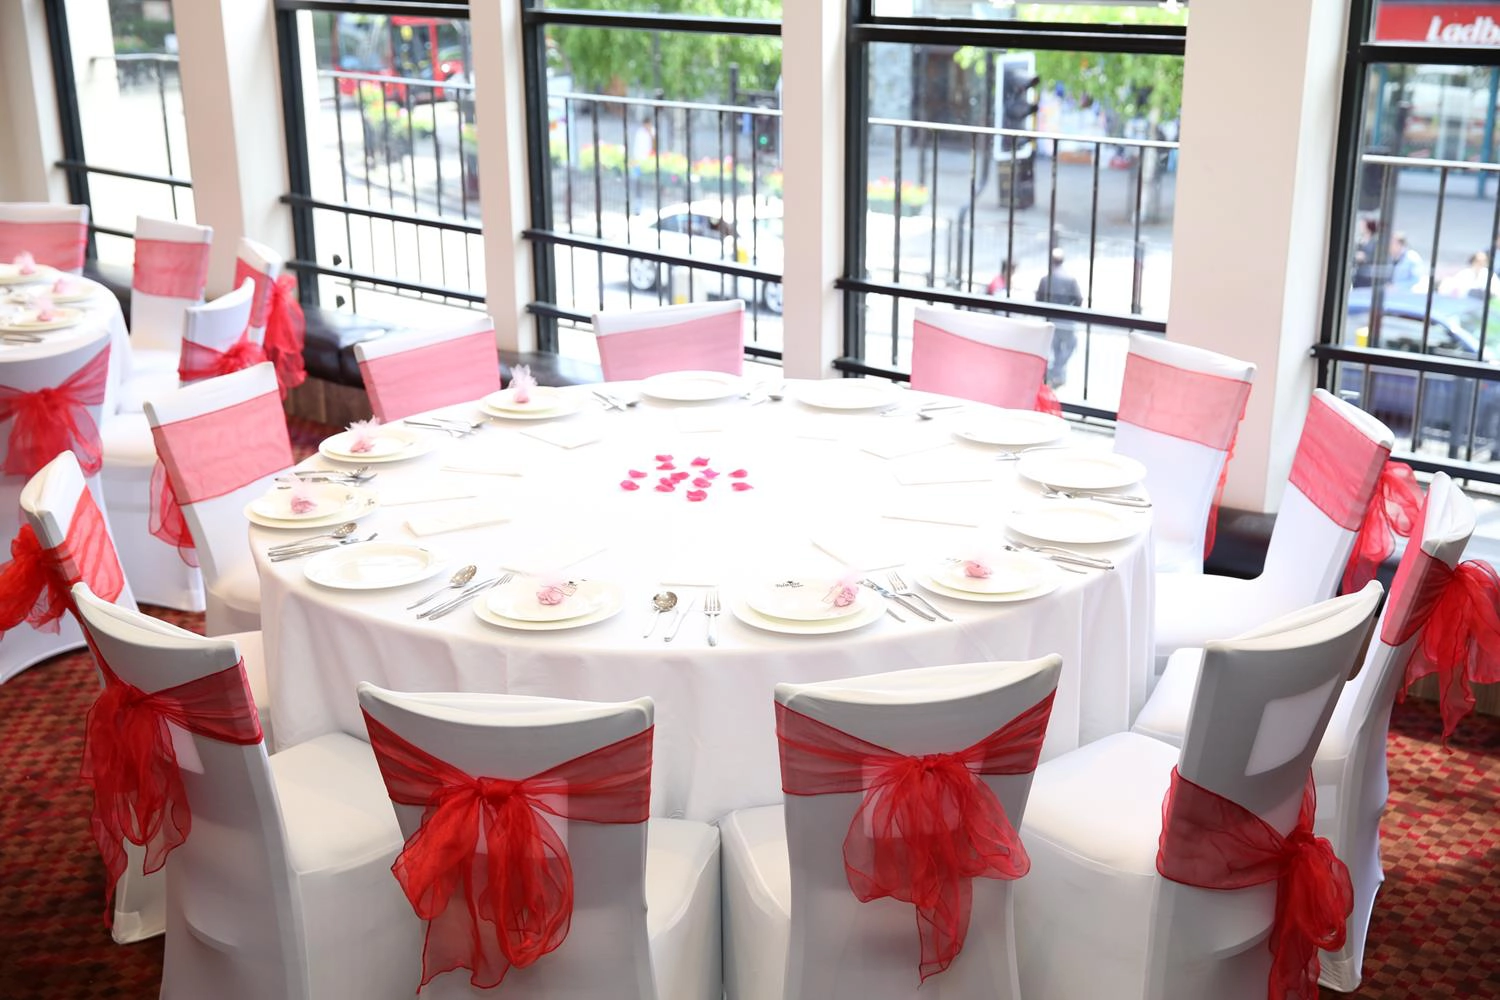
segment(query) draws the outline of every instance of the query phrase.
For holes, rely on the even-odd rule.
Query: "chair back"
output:
[[[439,407],[478,400],[500,388],[499,364],[493,320],[483,315],[462,326],[434,333],[380,338],[355,345],[355,352],[374,415],[387,423]]]
[[[89,477],[96,484],[102,460],[101,420],[108,387],[109,366],[115,363],[108,340],[88,342],[58,353],[27,357],[28,346],[13,348],[0,372],[0,395],[9,395],[8,389],[24,395],[65,388],[82,409],[71,411],[71,429],[55,398],[44,413],[27,413],[29,406],[22,406],[0,419],[0,456],[4,456],[8,476],[32,476],[60,451],[69,447],[79,454],[83,466],[94,468]]]
[[[308,967],[299,943],[303,938],[300,907],[293,905],[290,869],[279,801],[263,742],[245,746],[197,736],[168,721],[192,821],[188,837],[168,855],[168,958],[163,971],[162,996],[192,995],[205,984],[174,982],[178,964],[221,969],[225,997],[284,997],[302,1000],[308,996]],[[242,656],[231,638],[205,638],[100,599],[81,584],[73,589],[80,618],[99,657],[119,679],[149,694],[234,668]]]
[[[1337,589],[1395,438],[1378,419],[1318,388],[1314,393],[1268,548],[1259,598],[1270,615],[1285,613],[1329,598]]]
[[[188,385],[143,405],[161,458],[188,526],[209,583],[252,558],[242,510],[273,487],[276,476],[286,473],[294,461],[273,365],[262,363],[240,371]]]
[[[248,325],[252,340],[257,343],[263,343],[273,287],[285,268],[285,258],[265,244],[242,237],[239,244],[234,281],[237,287],[248,279],[254,282],[254,290],[251,302]]]
[[[238,287],[226,294],[204,304],[188,307],[184,314],[183,344],[179,362],[179,378],[185,383],[232,372],[266,359],[257,341],[250,337],[245,348],[238,348],[242,337],[246,336],[256,284],[247,278]]]
[[[912,389],[946,394],[1006,408],[1030,410],[1038,409],[1038,396],[1044,386],[1054,330],[1051,322],[1011,318],[988,313],[923,306],[914,309],[911,373]]]
[[[186,308],[204,301],[213,228],[175,221],[138,217],[135,238],[135,251],[130,314],[131,343],[134,350],[161,350],[175,353],[179,348],[183,327],[183,316]]]
[[[572,821],[549,813],[545,818],[564,842],[571,862],[574,888],[571,925],[562,944],[527,967],[510,967],[497,994],[468,988],[468,973],[461,968],[438,979],[428,989],[439,995],[505,996],[511,1000],[603,996],[625,1000],[654,1000],[656,993],[648,941],[645,896],[646,822],[593,823]],[[524,779],[644,732],[652,726],[654,707],[649,699],[609,704],[490,694],[399,694],[361,682],[358,694],[364,713],[407,743],[474,778]],[[421,827],[424,808],[392,803],[407,843]],[[456,895],[450,906],[462,905]]]
[[[712,371],[738,375],[743,372],[744,302],[736,299],[717,302],[691,303],[625,311],[595,313],[593,323],[605,381],[635,380],[671,371]]]
[[[1139,332],[1131,333],[1122,387],[1114,450],[1141,462],[1147,469],[1145,481],[1154,505],[1153,537],[1158,569],[1201,571],[1207,532],[1211,524],[1229,456],[1248,400],[1256,368],[1255,364]]]
[[[792,886],[790,943],[784,993],[787,1000],[892,1000],[916,995],[922,949],[913,904],[889,898],[861,902],[853,893],[845,867],[844,840],[866,794],[858,791],[785,797],[785,818]],[[972,746],[1047,698],[1056,688],[1062,659],[1055,655],[1028,662],[988,662],[908,670],[812,684],[779,684],[774,695],[779,705],[863,741],[903,755],[949,754]],[[923,992],[954,1000],[1018,996],[1009,881],[975,877],[967,940],[949,968],[930,977]],[[1029,773],[978,776],[998,799],[1011,825],[1019,831],[1033,776]]]
[[[66,561],[61,568],[66,579],[93,579],[90,566],[83,564],[86,559],[106,560],[109,564],[102,575],[124,580],[124,585],[114,603],[131,611],[138,609],[116,552],[112,535],[105,519],[103,544],[80,549],[67,545],[76,517],[91,515],[84,513],[91,506],[104,516],[73,452],[62,452],[27,482],[20,494],[20,508],[44,548],[61,551]]]
[[[89,206],[85,205],[13,202],[0,204],[0,263],[8,263],[21,253],[30,253],[37,263],[76,274],[81,272],[85,262],[88,237]]]

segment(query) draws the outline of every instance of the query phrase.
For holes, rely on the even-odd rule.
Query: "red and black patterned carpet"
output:
[[[87,832],[89,797],[77,779],[84,716],[98,686],[85,653],[58,657],[0,686],[0,938],[0,998],[7,1000],[148,1000],[157,996],[163,951],[161,939],[125,946],[114,945],[102,923],[103,874]],[[1470,717],[1445,751],[1439,741],[1439,719],[1432,704],[1412,701],[1396,709],[1390,741],[1391,804],[1384,828],[1388,874],[1371,932],[1361,999],[1500,998],[1500,718]],[[162,616],[190,628],[201,626],[201,616],[168,612]]]

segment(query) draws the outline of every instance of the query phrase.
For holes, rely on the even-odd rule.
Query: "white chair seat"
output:
[[[726,984],[746,984],[750,990],[731,994],[728,1000],[777,1000],[782,996],[791,921],[791,874],[782,805],[734,811],[719,821],[726,899],[725,944]]]
[[[165,351],[142,351],[136,353],[131,360],[132,369],[129,377],[122,380],[117,398],[117,410],[119,414],[142,414],[144,401],[154,399],[176,390],[179,386],[176,356]]]
[[[719,832],[711,825],[681,820],[652,819],[648,823],[645,887],[648,935],[659,1000],[708,1000],[703,991],[709,983],[716,989],[720,978],[719,958],[720,864]]]
[[[1168,657],[1166,666],[1150,696],[1133,724],[1131,731],[1181,748],[1202,662],[1203,649],[1195,647],[1185,647],[1177,650]]]
[[[247,561],[231,567],[218,578],[209,589],[207,634],[214,635],[229,631],[260,629],[260,581],[254,564]]]

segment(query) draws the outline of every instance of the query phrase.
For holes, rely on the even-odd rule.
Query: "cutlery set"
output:
[[[334,540],[309,543],[305,540],[268,549],[268,557],[273,562],[279,562],[332,549],[337,547],[371,541],[377,537],[378,531],[361,538],[341,537],[336,532],[328,537]]]
[[[1006,550],[1014,552],[1029,552],[1040,555],[1058,564],[1063,568],[1082,567],[1104,570],[1114,570],[1114,562],[1104,557],[1095,556],[1056,546],[1029,544],[1011,540],[1005,544]]]
[[[638,405],[640,401],[639,398],[633,399],[625,399],[611,395],[600,390],[593,390],[593,394],[603,405],[607,409],[623,411]]]
[[[934,419],[933,414],[937,412],[962,408],[966,404],[961,401],[939,401],[919,406],[914,412],[915,416],[920,420],[924,421]],[[907,410],[905,403],[896,403],[885,407],[879,411],[881,416],[911,415],[913,411]]]
[[[481,593],[494,587],[508,584],[516,575],[512,572],[505,572],[500,576],[481,581],[470,585],[461,590],[457,595],[426,610],[418,613],[416,617],[422,620],[434,620],[441,618],[467,604]],[[462,584],[453,585],[450,581],[450,587],[440,590],[411,607],[418,606],[453,586],[462,586]],[[456,580],[459,574],[455,574]]]
[[[453,437],[466,437],[487,425],[487,421],[483,419],[475,421],[464,420],[459,418],[429,416],[422,419],[407,418],[401,422],[406,425],[444,431]]]
[[[1043,483],[1042,496],[1051,499],[1090,500],[1143,510],[1151,508],[1153,503],[1143,496],[1095,491],[1059,489]]]
[[[929,622],[935,621],[939,618],[950,622],[954,621],[924,597],[905,585],[898,573],[887,573],[888,588],[879,584],[869,577],[859,581],[862,585],[890,601],[900,605],[908,611]],[[886,611],[899,621],[906,621],[888,607]]]
[[[722,611],[718,588],[712,588],[703,596],[701,609],[697,608],[695,599],[689,598],[684,604],[673,591],[662,591],[652,597],[653,616],[649,626],[643,635],[643,639],[651,637],[663,616],[674,611],[663,641],[669,643],[674,640],[686,619],[697,609],[706,617],[706,638],[709,646],[717,646],[717,620]]]

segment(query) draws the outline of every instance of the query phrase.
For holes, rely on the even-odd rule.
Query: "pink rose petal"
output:
[[[728,474],[733,478],[740,479],[746,478],[748,474],[747,470],[741,469],[737,469]]]
[[[637,479],[645,478],[648,474],[647,472],[633,469],[628,471],[628,475],[632,478]]]
[[[742,491],[749,490],[753,488],[751,484],[744,482],[736,482],[732,484],[732,488],[736,491]]]
[[[699,457],[692,460],[691,465],[696,466],[708,466],[710,459],[705,457]]]
[[[669,462],[672,460],[673,456],[669,454],[659,454],[655,456],[655,460],[659,462]]]
[[[656,466],[657,471],[671,470],[675,469],[675,465],[670,462],[664,462]]]
[[[691,502],[700,502],[706,499],[708,494],[702,490],[687,491],[686,498]]]
[[[675,492],[675,486],[669,482],[664,484],[659,484],[654,488],[658,492],[662,492],[666,493]]]
[[[663,476],[658,481],[659,485],[675,488],[676,480],[668,476]]]
[[[703,471],[703,476],[709,479],[713,479],[718,477],[720,473],[710,468]]]
[[[706,488],[712,485],[712,480],[701,476],[692,480],[693,485],[701,489]]]
[[[622,489],[630,491],[638,490],[640,487],[638,483],[630,479],[621,481],[620,486]]]
[[[691,473],[684,471],[674,471],[670,478],[675,482],[679,482],[688,479]]]

